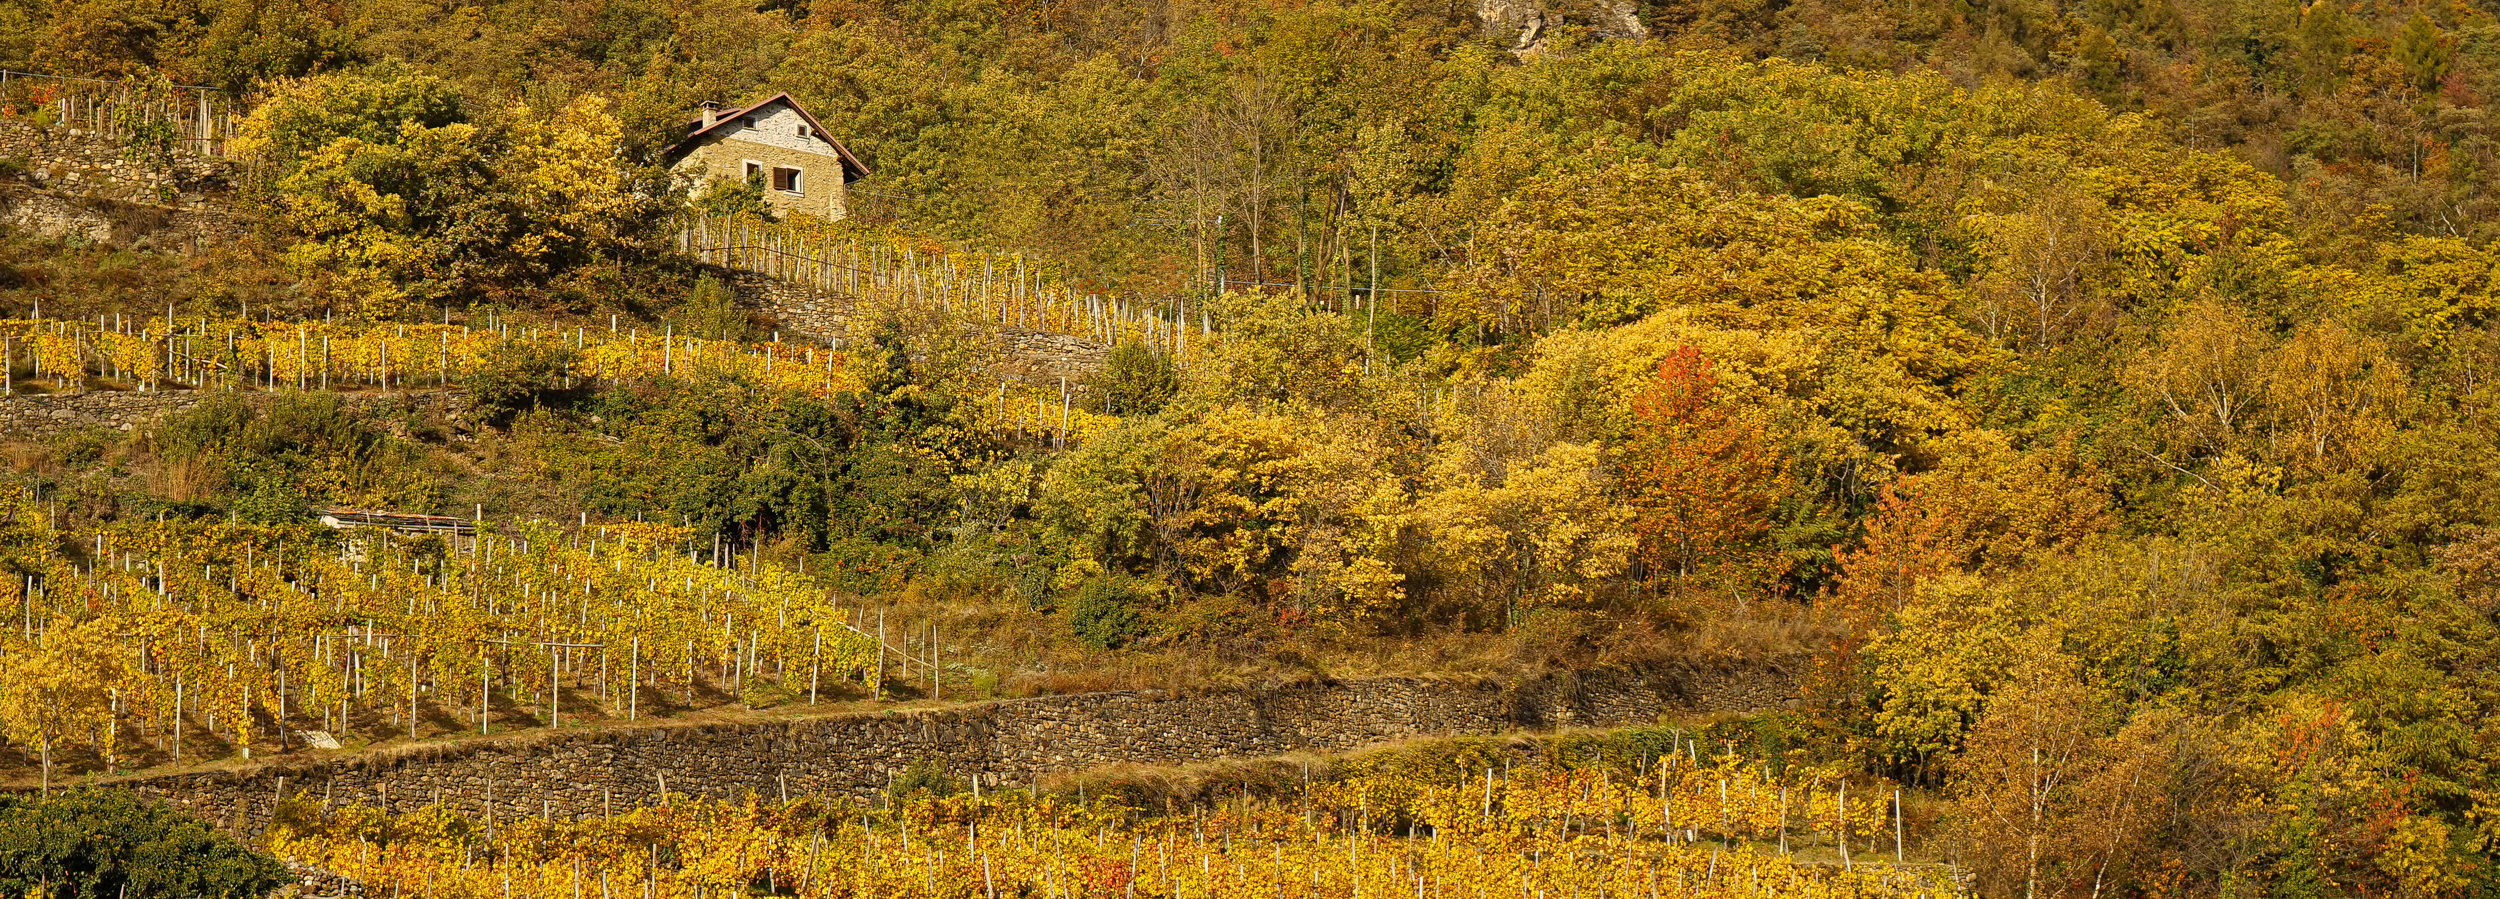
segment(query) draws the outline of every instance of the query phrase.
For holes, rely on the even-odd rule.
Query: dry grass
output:
[[[1184,640],[1106,651],[1076,640],[1063,619],[1004,596],[935,596],[908,590],[900,596],[871,598],[863,621],[884,616],[892,641],[925,659],[927,625],[936,625],[948,699],[983,699],[1136,689],[1179,691],[1249,686],[1302,680],[1449,675],[1498,679],[1525,677],[1551,671],[1619,667],[1677,667],[1809,656],[1826,648],[1837,634],[1834,623],[1808,606],[1790,602],[1755,602],[1681,626],[1590,612],[1556,612],[1538,615],[1508,632],[1429,631],[1390,638],[1244,627],[1246,638]]]
[[[39,442],[17,439],[0,443],[0,454],[4,454],[12,472],[23,474],[41,473],[49,467],[53,454],[50,446]]]
[[[1116,764],[1044,777],[1036,789],[1068,794],[1123,795],[1140,807],[1184,807],[1242,795],[1273,799],[1298,795],[1307,784],[1325,782],[1374,757],[1436,750],[1456,746],[1490,746],[1524,759],[1545,758],[1558,741],[1619,732],[1630,728],[1593,729],[1577,728],[1548,732],[1526,732],[1494,735],[1415,737],[1380,742],[1341,752],[1307,752],[1179,764]],[[1732,716],[1703,712],[1673,723],[1697,731]]]

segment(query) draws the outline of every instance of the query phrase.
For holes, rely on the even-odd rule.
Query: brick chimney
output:
[[[718,123],[721,104],[713,100],[704,100],[699,105],[701,112],[701,127],[708,129]]]

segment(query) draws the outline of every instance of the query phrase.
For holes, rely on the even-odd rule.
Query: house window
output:
[[[795,193],[803,193],[803,171],[797,168],[783,167],[775,167],[772,173],[772,182],[774,189]]]
[[[760,162],[744,161],[743,176],[745,180],[752,182],[760,181],[763,174],[763,167]]]
[[[813,137],[810,127],[804,123],[797,126],[797,134],[802,138],[809,138]]]

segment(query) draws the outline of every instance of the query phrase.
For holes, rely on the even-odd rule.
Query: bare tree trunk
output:
[[[2026,832],[2026,876],[2025,899],[2037,899],[2039,845],[2040,831],[2043,826],[2045,797],[2039,772],[2039,749],[2035,746],[2031,754],[2031,765],[2029,769],[2031,802],[2031,825]]]

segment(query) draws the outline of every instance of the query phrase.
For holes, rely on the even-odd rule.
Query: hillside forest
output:
[[[43,775],[139,768],[181,759],[183,711],[215,677],[218,752],[286,752],[287,727],[321,724],[377,742],[557,719],[527,685],[592,670],[554,651],[481,665],[462,641],[490,633],[635,644],[659,680],[642,713],[887,695],[866,634],[917,642],[948,699],[1394,672],[1506,676],[1564,668],[1776,662],[1800,674],[1807,701],[1766,721],[1786,754],[1903,784],[1931,801],[1925,852],[1957,862],[1989,897],[2500,897],[2500,124],[2500,20],[2487,5],[2263,0],[1554,0],[1519,29],[1512,3],[1343,0],[0,0],[0,66],[236,100],[234,207],[249,235],[193,253],[10,233],[0,243],[0,311],[23,351],[59,322],[189,322],[189,332],[383,346],[379,383],[265,377],[269,403],[214,397],[149,428],[12,442],[10,681],[86,669],[54,687],[110,701],[83,719],[14,699],[0,714]],[[1003,384],[1001,325],[957,306],[862,313],[837,345],[756,314],[677,242],[695,216],[1018,273],[1174,321],[1188,343],[1115,334],[1107,364],[1068,386]],[[700,101],[749,102],[786,90],[869,165],[844,222],[772,221],[753,190],[690,195],[661,165]],[[310,513],[332,506],[482,516],[500,529],[477,549],[414,541],[350,558]],[[479,410],[455,421],[389,395],[391,343],[414,333],[445,348],[437,383]],[[12,356],[13,392],[207,387],[184,373],[96,369]],[[323,626],[446,637],[352,679]],[[619,717],[603,656],[594,700],[577,714]],[[302,642],[210,641],[271,623]],[[168,612],[176,585],[232,607]],[[10,121],[57,128],[45,106],[8,103]],[[493,685],[510,709],[459,706]]]

